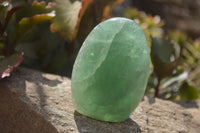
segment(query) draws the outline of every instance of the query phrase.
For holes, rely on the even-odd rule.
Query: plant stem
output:
[[[155,86],[155,90],[154,97],[158,97],[159,93],[160,85],[160,81],[162,80],[158,79],[158,82],[156,88]]]

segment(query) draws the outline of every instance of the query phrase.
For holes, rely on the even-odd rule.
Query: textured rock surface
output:
[[[141,103],[131,115],[129,119],[124,122],[114,123],[103,122],[91,119],[75,112],[72,104],[70,86],[71,82],[68,78],[47,74],[27,69],[21,68],[15,71],[10,78],[0,80],[0,133],[33,133],[37,132],[48,133],[55,133],[59,132],[64,133],[74,133],[78,132],[83,133],[115,133],[156,132],[168,132],[179,133],[177,132],[186,133],[199,133],[200,129],[200,100],[189,102],[180,102],[176,103],[159,99],[148,99],[146,96]]]

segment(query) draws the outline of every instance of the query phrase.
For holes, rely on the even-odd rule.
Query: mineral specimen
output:
[[[84,42],[79,52],[74,65],[72,75],[72,96],[73,104],[76,110],[80,113],[89,117],[100,120],[105,121],[114,122],[118,122],[126,120],[139,103],[144,93],[146,86],[149,74],[149,66],[150,62],[149,58],[149,53],[147,43],[145,36],[141,28],[134,21],[124,18],[117,17],[119,18],[112,18],[101,23],[94,28],[88,36]]]

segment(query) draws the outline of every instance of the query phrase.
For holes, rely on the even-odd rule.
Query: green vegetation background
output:
[[[200,38],[197,37],[193,38],[189,37],[183,32],[177,30],[165,29],[163,27],[166,23],[157,15],[153,16],[139,10],[131,5],[124,6],[124,0],[58,0],[54,1],[48,0],[44,1],[22,0],[0,0],[0,79],[8,76],[14,69],[18,67],[21,62],[23,66],[46,72],[58,74],[70,77],[74,61],[79,50],[84,40],[91,30],[99,23],[109,18],[117,16],[125,17],[133,20],[139,24],[145,33],[148,43],[151,56],[151,73],[146,91],[146,95],[150,96],[154,96],[166,99],[175,100],[193,100],[199,98],[200,82],[200,70],[199,66],[200,62]]]

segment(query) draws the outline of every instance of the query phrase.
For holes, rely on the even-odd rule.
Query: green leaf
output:
[[[32,17],[27,18],[23,18],[19,23],[17,30],[17,39],[21,38],[19,37],[24,35],[31,30],[36,26],[41,23],[45,21],[51,20],[53,17],[46,14],[41,14],[43,15],[36,15]]]
[[[153,37],[152,40],[152,45],[151,52],[153,55],[157,55],[161,60],[167,63],[171,62],[170,59],[171,56],[173,56],[174,50],[173,42],[172,44],[169,40],[159,37]]]
[[[81,18],[82,18],[83,14],[88,6],[91,2],[93,0],[82,0],[82,5],[81,2],[77,0],[72,2],[69,1],[71,0],[57,0],[56,3],[55,7],[56,15],[52,22],[51,27],[51,31],[54,33],[58,33],[64,38],[68,41],[72,41],[76,36],[80,22]]]
[[[179,90],[180,100],[194,100],[199,98],[199,93],[198,89],[191,85],[186,82],[184,83],[183,84],[180,88]]]
[[[26,18],[30,18],[35,16],[36,15],[43,15],[51,12],[52,10],[52,8],[50,4],[48,5],[45,4],[45,2],[41,2],[33,1],[33,3],[31,4],[27,3],[23,5],[23,4],[18,6],[21,7],[19,11],[18,9],[12,16],[13,17],[11,17],[6,30],[9,36],[8,35],[9,41],[9,42],[13,42],[16,43],[19,38],[18,31],[19,31],[18,29],[18,25],[21,20],[25,17]],[[23,32],[21,31],[19,32],[21,33]]]
[[[16,15],[16,19],[19,21],[24,17],[33,17],[33,16],[42,14],[49,13],[53,10],[51,4],[45,5],[47,4],[43,1],[41,2],[33,1],[33,3],[28,5],[19,11],[18,11]]]
[[[52,16],[49,16],[45,14],[41,14],[43,15],[36,15],[32,17],[28,18],[23,18],[19,23],[19,28],[21,31],[23,27],[23,30],[31,28],[33,26],[35,26],[40,23],[48,20],[51,20]]]
[[[23,7],[19,9],[21,10],[19,10],[14,14],[14,18],[17,24],[22,19],[25,17],[32,17],[36,15],[41,15],[46,14],[51,12],[52,10],[51,4],[47,5],[46,5],[44,1],[42,2],[33,1],[33,3],[31,4],[27,3],[19,5],[20,4],[15,5],[18,6],[15,8],[21,7]]]
[[[2,43],[0,39],[0,59],[2,54],[3,56],[3,52],[4,44],[3,41]]]
[[[10,73],[16,69],[22,62],[23,58],[23,54],[21,53],[16,53],[18,54],[13,54],[12,56],[4,58],[5,59],[0,60],[0,79],[10,76]]]
[[[52,11],[53,9],[52,10],[52,5],[50,2],[47,6],[46,3],[43,1],[39,2],[35,0],[34,2],[33,0],[32,7],[31,11],[36,14],[44,13],[48,13]]]
[[[175,70],[179,63],[179,58],[172,60],[171,57],[174,57],[175,59],[174,50],[175,52],[173,44],[169,41],[165,39],[157,37],[158,38],[152,38],[151,56],[152,62],[154,66],[154,70],[156,74],[157,75],[159,80],[163,79],[165,77],[170,76],[173,72],[173,70]]]
[[[60,45],[64,46],[61,49],[65,50],[66,43],[64,39],[62,38],[57,34],[52,34],[49,29],[50,23],[49,21],[45,21],[45,22],[39,24],[31,29],[31,28],[25,33],[27,34],[23,36],[25,37],[21,39],[15,49],[18,52],[24,52],[24,59],[23,63],[26,67],[30,67],[35,69],[39,69],[43,68],[43,71],[47,71],[48,66],[49,62],[51,62],[54,55],[57,50],[60,49]]]

